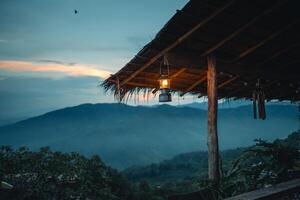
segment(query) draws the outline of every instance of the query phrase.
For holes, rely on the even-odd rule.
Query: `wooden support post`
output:
[[[218,184],[220,180],[220,176],[219,155],[218,135],[217,130],[217,114],[218,110],[217,85],[216,62],[215,58],[212,54],[207,57],[208,66],[207,75],[207,83],[208,105],[208,175],[209,179]]]

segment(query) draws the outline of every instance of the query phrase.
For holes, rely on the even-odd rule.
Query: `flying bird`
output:
[[[75,9],[74,8],[74,13],[77,14],[79,12]]]

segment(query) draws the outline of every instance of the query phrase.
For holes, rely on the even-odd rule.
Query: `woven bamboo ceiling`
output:
[[[300,101],[300,1],[295,0],[192,0],[181,10],[177,10],[175,14],[158,33],[154,39],[149,43],[131,60],[118,72],[109,78],[102,84],[106,90],[113,90],[116,94],[120,91],[123,97],[129,93],[142,90],[154,93],[158,91],[158,86],[159,71],[163,56],[166,55],[170,65],[171,89],[182,95],[189,93],[200,96],[206,96],[206,75],[207,63],[206,56],[213,53],[216,58],[216,64],[218,76],[218,98],[250,98],[258,80],[258,78],[268,100],[272,99]]]

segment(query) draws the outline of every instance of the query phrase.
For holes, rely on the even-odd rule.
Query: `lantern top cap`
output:
[[[159,78],[159,80],[164,79],[170,79],[169,75],[165,74],[161,74]]]

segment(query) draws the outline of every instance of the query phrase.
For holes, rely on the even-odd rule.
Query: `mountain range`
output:
[[[206,150],[207,126],[207,110],[186,106],[171,106],[167,105],[151,106],[130,106],[123,104],[83,104],[78,106],[61,109],[5,126],[0,127],[0,145],[10,145],[14,147],[27,146],[34,150],[44,146],[49,146],[53,149],[68,152],[77,151],[86,155],[98,154],[108,164],[120,170],[134,165],[144,165],[168,159],[181,153]],[[259,138],[270,140],[286,137],[290,133],[298,129],[299,123],[297,105],[267,105],[267,120],[254,120],[252,116],[252,109],[250,105],[245,105],[240,107],[219,109],[219,141],[221,150],[251,145],[254,139]]]
[[[180,181],[188,180],[190,179],[199,180],[207,178],[208,162],[208,155],[207,151],[200,151],[196,152],[191,152],[179,154],[170,159],[162,161],[158,163],[153,163],[149,165],[141,166],[133,166],[126,169],[121,172],[130,180],[135,182],[144,181],[148,181],[151,183],[157,184],[159,185],[163,183],[177,183]],[[236,162],[239,159],[243,156],[245,156],[245,152],[247,152],[254,147],[259,143],[253,142],[252,146],[240,148],[225,150],[220,152],[221,162],[223,172],[229,171]],[[267,143],[270,145],[278,144],[282,145],[281,147],[289,149],[292,148],[300,150],[300,130],[290,134],[286,138],[282,139],[278,139],[271,143]]]

